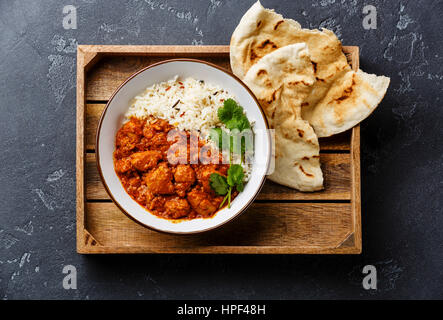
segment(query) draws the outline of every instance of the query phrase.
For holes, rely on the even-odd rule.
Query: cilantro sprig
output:
[[[226,195],[229,189],[229,186],[227,182],[227,178],[217,173],[212,173],[210,176],[210,185],[217,195]]]
[[[250,123],[243,111],[243,108],[239,105],[238,105],[236,101],[232,99],[228,99],[224,101],[224,106],[218,109],[217,113],[220,121],[225,124],[228,129],[232,130],[237,129],[241,132],[246,129],[250,129],[251,127]]]
[[[228,209],[231,205],[232,192],[234,188],[241,193],[244,189],[244,174],[242,166],[238,164],[234,164],[229,167],[226,178],[218,173],[212,173],[210,176],[210,185],[217,195],[225,195],[224,199],[220,205],[220,209],[224,204],[228,199]]]
[[[239,140],[234,138],[233,134],[237,134],[247,129],[251,129],[251,125],[242,108],[234,99],[226,99],[224,103],[223,107],[219,108],[217,112],[219,120],[232,132],[230,133],[226,132],[218,127],[210,129],[209,138],[215,142],[220,150],[229,149],[230,156],[233,153],[240,153],[242,162],[247,148],[249,151],[252,147],[252,141],[243,137]]]
[[[244,189],[244,173],[243,168],[241,165],[237,164],[233,164],[232,166],[231,164],[228,170],[227,182],[229,186],[234,187],[241,193]]]
[[[220,206],[220,209],[227,200],[230,209],[232,193],[235,188],[238,192],[242,192],[244,189],[244,174],[243,167],[238,164],[231,164],[228,170],[226,177],[217,173],[212,173],[210,176],[210,185],[217,195],[225,196]],[[217,112],[219,120],[231,131],[236,130],[240,132],[247,129],[251,129],[251,125],[242,108],[234,99],[226,99],[224,103],[223,107],[219,108]],[[229,146],[230,153],[232,153],[234,149],[238,151],[238,146],[233,146],[236,142],[235,139],[220,128],[212,128],[210,131],[210,139],[214,141],[218,144],[219,150],[224,146]],[[240,147],[242,158],[245,151],[246,145],[246,141],[240,141],[241,145]]]

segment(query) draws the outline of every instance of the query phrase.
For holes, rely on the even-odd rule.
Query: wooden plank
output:
[[[176,58],[176,53],[169,56],[122,56],[106,56],[102,58],[88,74],[87,79],[87,89],[86,100],[101,101],[108,100],[116,89],[130,76],[137,71],[154,63],[168,59]],[[223,67],[228,70],[230,70],[229,60],[224,57],[198,57],[202,60],[205,60]]]
[[[330,137],[324,138],[319,138],[320,150],[320,152],[325,151],[345,151],[350,150],[350,146],[351,134],[352,130],[348,130],[344,132]]]
[[[96,137],[96,133],[99,120],[102,112],[107,104],[86,104],[86,115],[85,136],[86,150],[95,150]]]
[[[78,45],[79,50],[88,53],[103,55],[116,55],[120,56],[135,55],[159,57],[165,58],[169,56],[178,57],[193,57],[195,58],[203,56],[218,57],[228,57],[230,49],[228,45],[206,45],[202,46],[186,45]],[[356,47],[343,47],[343,52],[348,52],[347,48],[358,48]]]
[[[259,200],[351,200],[350,185],[351,181],[350,176],[350,154],[321,154],[321,160],[324,177],[324,182],[325,190],[311,193],[301,192],[275,183],[269,180],[266,182],[258,197]],[[88,153],[86,156],[86,172],[88,173],[86,177],[86,198],[89,200],[99,200],[110,199],[102,183],[96,166],[95,153]]]
[[[77,248],[79,251],[83,247],[84,241],[84,232],[85,206],[85,175],[84,170],[85,166],[84,162],[85,152],[84,148],[85,142],[84,134],[85,118],[85,82],[84,59],[83,51],[79,50],[77,52],[77,92],[76,100],[77,98],[76,129],[76,219],[77,227],[76,232]]]
[[[128,247],[122,246],[97,246],[83,247],[78,249],[77,252],[81,254],[176,254],[257,254],[338,254],[360,254],[361,250],[357,249],[353,246],[332,248],[306,247],[288,246],[271,246],[261,245],[259,246],[221,246],[201,247],[181,248],[178,250],[175,248],[152,248],[145,246],[132,246]]]
[[[85,132],[86,150],[95,150],[95,142],[97,126],[102,112],[107,104],[104,103],[90,103],[86,105],[86,119]],[[345,151],[350,150],[351,129],[346,132],[339,134],[326,138],[319,138],[320,146],[322,151],[328,150],[336,150]]]
[[[362,242],[361,219],[361,194],[360,161],[360,125],[358,125],[352,130],[351,149],[351,182],[353,187],[351,189],[351,200],[352,208],[353,228],[355,236],[355,245],[358,252],[356,253],[361,253],[362,249]]]
[[[190,235],[173,235],[155,232],[136,223],[126,216],[113,203],[87,203],[87,216],[86,227],[95,239],[106,246],[96,246],[93,250],[97,253],[130,252],[163,253],[295,253],[331,252],[339,250],[341,245],[352,233],[351,203],[324,203],[320,204],[304,203],[255,203],[244,213],[240,217],[220,228],[207,233]],[[120,252],[118,248],[125,248]]]

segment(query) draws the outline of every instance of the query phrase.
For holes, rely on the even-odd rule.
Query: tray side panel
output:
[[[84,63],[84,54],[81,50],[77,50],[77,85],[76,98],[77,102],[76,119],[76,232],[77,248],[78,252],[83,251],[84,239],[85,204],[85,178],[84,171],[85,167],[84,160],[85,152],[84,148],[85,142],[84,136],[85,128],[85,71],[83,67]]]
[[[355,247],[360,254],[362,250],[362,242],[361,219],[361,189],[360,156],[360,127],[359,125],[353,128],[351,143],[351,186],[352,184],[351,193],[351,199],[354,235]]]

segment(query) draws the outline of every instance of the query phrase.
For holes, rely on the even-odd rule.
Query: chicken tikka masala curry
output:
[[[186,135],[188,143],[187,148],[187,164],[171,164],[168,160],[168,150],[176,141],[168,141],[168,132],[176,128],[164,120],[153,118],[143,120],[133,117],[119,129],[116,136],[116,144],[114,154],[114,164],[115,170],[126,192],[138,203],[152,213],[160,217],[168,219],[184,219],[207,218],[212,216],[227,204],[223,202],[224,197],[216,194],[210,185],[210,177],[213,172],[226,177],[229,168],[229,164],[211,164],[204,164],[199,161],[190,161],[189,142],[190,133],[186,131],[180,131],[181,134]],[[205,140],[198,140],[199,151],[205,144]],[[238,192],[234,192],[232,198],[236,196]],[[223,154],[219,153],[220,160]]]

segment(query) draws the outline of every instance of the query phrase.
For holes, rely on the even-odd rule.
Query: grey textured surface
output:
[[[0,292],[0,299],[31,298],[99,299],[112,298],[158,299],[165,298],[443,298],[443,178],[442,111],[443,68],[442,31],[443,1],[358,1],[354,0],[286,1],[262,0],[263,5],[299,21],[306,27],[327,26],[337,33],[345,45],[358,45],[361,49],[361,66],[365,71],[391,76],[391,86],[382,104],[362,125],[362,192],[363,254],[359,256],[190,256],[183,255],[105,256],[82,256],[75,253],[75,53],[77,44],[228,44],[230,36],[242,15],[254,1],[181,1],[175,0],[147,1],[55,1],[0,1]],[[362,266],[372,264],[378,267],[378,291],[367,291],[362,288]],[[78,30],[64,30],[62,26],[62,7],[69,4],[77,6]],[[378,13],[378,29],[363,30],[363,4],[374,4]],[[78,273],[78,290],[64,290],[62,268],[69,264],[76,266]]]

